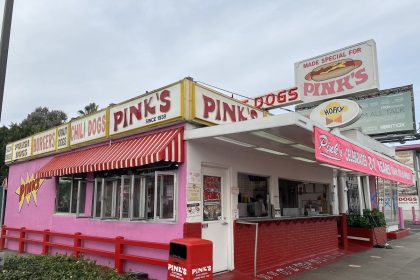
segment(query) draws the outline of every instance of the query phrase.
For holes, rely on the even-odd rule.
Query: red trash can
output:
[[[212,243],[211,241],[197,238],[184,238],[182,239],[175,239],[170,242],[170,247],[168,265],[168,280],[188,280],[209,279],[213,279],[213,264]]]

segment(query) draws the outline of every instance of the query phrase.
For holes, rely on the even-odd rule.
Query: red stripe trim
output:
[[[68,174],[83,173],[114,169],[133,167],[152,163],[160,161],[173,161],[182,162],[183,156],[183,127],[152,134],[129,140],[112,143],[67,154],[61,155],[55,157],[35,174],[39,178],[62,176]]]

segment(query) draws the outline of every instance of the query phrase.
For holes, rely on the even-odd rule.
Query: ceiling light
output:
[[[265,148],[259,147],[258,147],[254,149],[261,151],[263,151],[264,152],[273,154],[283,156],[288,154],[277,151]]]
[[[316,161],[305,158],[299,157],[292,157],[292,159],[293,159],[305,162],[311,163],[315,163]]]
[[[256,146],[243,142],[239,141],[224,137],[213,137],[218,140],[219,140],[233,144],[234,144],[245,147],[252,148]]]
[[[293,144],[295,145],[291,145],[294,147],[301,150],[314,153],[315,151],[315,149],[301,144]]]
[[[262,131],[257,131],[255,132],[251,132],[251,134],[270,140],[283,144],[293,144],[293,142],[289,140],[272,134]]]

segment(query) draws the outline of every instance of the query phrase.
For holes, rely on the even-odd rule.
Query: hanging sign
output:
[[[328,127],[343,127],[351,124],[358,120],[362,116],[362,111],[359,105],[355,102],[350,100],[344,99],[336,99],[329,101],[325,102],[319,105],[313,109],[310,115],[310,119],[314,121],[324,125]]]
[[[271,92],[265,95],[252,98],[251,100],[244,100],[243,103],[245,104],[249,104],[260,109],[268,110],[282,107],[297,104],[303,102],[301,98],[301,92],[298,87],[292,87],[294,88],[283,89]]]
[[[314,127],[315,158],[319,161],[340,167],[387,179],[407,185],[413,185],[413,172],[410,168],[365,149],[349,142],[339,137],[317,127]]]
[[[303,89],[303,98],[304,102],[311,102],[334,98],[355,93],[379,88],[377,65],[376,44],[374,40],[371,40],[354,45],[329,53],[296,63],[295,64],[295,82],[298,87]]]

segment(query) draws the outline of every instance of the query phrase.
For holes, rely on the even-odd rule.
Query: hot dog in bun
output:
[[[361,66],[363,61],[350,59],[345,59],[334,62],[322,65],[315,68],[305,76],[305,80],[322,81],[338,77],[344,75]]]

